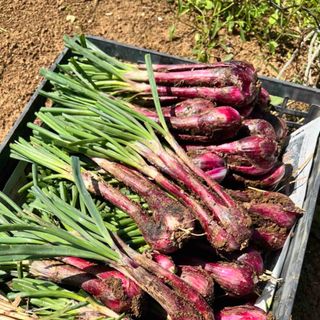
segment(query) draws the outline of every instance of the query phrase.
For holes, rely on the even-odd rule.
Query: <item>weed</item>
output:
[[[312,30],[320,29],[320,5],[318,0],[262,0],[258,1],[244,0],[167,0],[176,4],[178,17],[188,14],[196,31],[194,52],[198,60],[205,61],[209,60],[211,48],[222,45],[218,38],[218,33],[222,29],[229,33],[238,33],[243,41],[254,37],[258,39],[261,44],[267,46],[269,50],[272,54],[281,49],[285,46],[286,51],[290,51],[293,42],[297,42],[308,32]]]

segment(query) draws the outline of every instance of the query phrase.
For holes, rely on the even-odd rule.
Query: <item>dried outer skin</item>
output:
[[[278,225],[270,223],[268,225],[267,223],[263,225],[255,228],[251,238],[252,242],[258,245],[264,249],[274,251],[281,249],[283,246],[287,237],[287,229],[285,228],[280,228]]]
[[[253,176],[246,176],[234,173],[232,175],[235,180],[244,184],[244,186],[248,186],[265,189],[274,189],[282,180],[286,175],[287,170],[288,166],[280,162],[275,164],[273,168],[268,172],[265,174],[261,176],[251,177]]]
[[[267,314],[263,310],[251,305],[243,305],[241,306],[227,307],[217,313],[216,312],[215,319],[218,320],[275,320],[271,313]]]
[[[276,140],[277,138],[276,133],[272,125],[267,121],[263,119],[246,119],[242,121],[242,125],[246,131],[247,131],[250,136],[255,136],[268,137],[269,139]]]
[[[215,281],[225,290],[228,294],[236,296],[245,296],[253,292],[255,288],[255,285],[258,281],[251,267],[241,264],[233,262],[218,262],[214,263],[206,263],[204,269],[210,273]]]
[[[300,208],[296,207],[293,201],[287,196],[283,194],[276,192],[264,192],[253,190],[247,190],[243,191],[229,191],[235,199],[243,202],[249,213],[254,220],[260,219],[272,222],[283,228],[291,228],[297,219],[303,212]]]
[[[193,266],[183,265],[178,267],[181,271],[180,278],[196,290],[210,303],[213,301],[214,295],[214,283],[213,279],[208,272],[203,269],[202,267],[198,266]]]
[[[246,97],[247,97],[243,103],[243,105],[249,104],[255,101],[260,92],[260,88],[261,86],[258,82],[257,74],[252,64],[242,61],[234,61],[230,63],[232,63],[238,66],[238,74],[242,81],[242,88]],[[242,69],[241,71],[239,70]]]
[[[237,259],[238,262],[245,265],[249,266],[255,273],[256,275],[260,275],[263,274],[264,270],[264,264],[263,259],[260,252],[254,249],[247,249],[245,253],[241,254]]]
[[[93,276],[79,269],[55,260],[44,260],[40,261],[35,261],[31,263],[30,272],[32,275],[58,283],[69,285],[76,288],[81,288],[102,302],[107,307],[118,313],[127,312],[131,312],[131,304],[132,300],[128,298],[125,292],[124,292],[120,281],[115,279],[115,281],[104,281]]]

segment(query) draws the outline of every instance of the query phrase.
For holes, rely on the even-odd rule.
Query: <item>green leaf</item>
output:
[[[60,246],[46,245],[0,245],[0,262],[13,262],[25,260],[38,259],[47,258],[51,258],[59,256],[76,256],[89,259],[93,259],[101,261],[105,261],[104,257],[88,251],[75,248],[68,246],[58,245]]]
[[[278,48],[278,43],[275,41],[269,41],[268,46],[269,44],[269,49],[273,55],[275,53],[277,46]]]
[[[81,171],[79,159],[78,157],[73,156],[71,157],[72,165],[72,170],[75,183],[79,191],[79,193],[83,200],[89,212],[96,224],[100,231],[101,235],[109,245],[111,247],[115,246],[114,242],[109,232],[106,227],[102,218],[99,212],[94,203],[92,198],[86,188],[81,175]]]
[[[79,37],[80,43],[82,47],[87,48],[86,39],[84,34],[81,34]]]
[[[279,14],[277,9],[269,18],[268,21],[269,24],[272,25],[276,24],[279,18]]]
[[[168,34],[169,36],[169,41],[173,41],[173,40],[175,37],[176,28],[175,24],[172,24],[169,28]]]
[[[16,211],[18,212],[21,211],[21,208],[5,194],[4,193],[0,191],[0,201],[1,199],[10,206]]]
[[[234,54],[230,53],[231,54],[228,54],[224,56],[223,55],[222,61],[229,61],[233,59],[234,58]]]
[[[146,54],[148,55],[145,55],[145,59],[147,70],[149,81],[151,88],[153,98],[160,124],[167,133],[169,131],[162,111],[160,102],[158,94],[157,87],[154,76],[151,58],[150,54]]]
[[[213,1],[207,0],[205,5],[205,9],[208,10],[209,10],[213,9],[214,5]]]
[[[284,100],[284,99],[285,98],[281,97],[270,95],[270,98],[271,102],[270,102],[273,106],[277,106],[282,104]]]

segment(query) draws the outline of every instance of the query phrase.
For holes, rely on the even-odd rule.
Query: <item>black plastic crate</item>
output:
[[[312,222],[316,204],[320,185],[320,152],[315,152],[310,176],[307,185],[307,195],[304,204],[305,214],[299,221],[294,231],[280,276],[284,280],[277,290],[274,301],[271,309],[278,320],[290,320],[293,305],[308,239]],[[272,95],[284,98],[282,103],[276,109],[279,115],[287,117],[287,124],[294,129],[320,116],[320,90],[307,87],[271,78],[260,76],[259,78],[264,88]],[[39,95],[39,90],[50,90],[50,84],[44,80],[40,84],[11,130],[0,147],[0,190],[2,190],[17,166],[18,161],[9,158],[9,144],[15,141],[19,136],[24,137],[29,137],[30,131],[26,125],[29,121],[33,121],[35,117],[34,113],[42,107],[45,103],[46,99]],[[115,57],[132,62],[144,62],[144,57],[146,53],[150,54],[154,63],[170,64],[191,62],[193,61],[164,54],[149,50],[122,44],[113,41],[109,41],[99,37],[89,36],[87,37],[102,50]],[[68,61],[66,60],[72,55],[68,49],[64,49],[62,53],[58,56],[51,68],[52,70],[56,69],[57,64]],[[290,102],[299,102],[309,105],[308,111],[300,111],[289,106]]]

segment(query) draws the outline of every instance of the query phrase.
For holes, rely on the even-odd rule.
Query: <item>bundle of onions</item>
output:
[[[253,176],[254,175],[261,175],[270,172],[274,166],[277,160],[278,150],[278,146],[276,141],[269,138],[270,137],[253,136],[249,136],[235,141],[230,142],[219,145],[214,145],[202,147],[200,146],[188,146],[186,147],[189,152],[212,152],[217,154],[225,159],[228,167],[235,172]]]
[[[259,93],[260,89],[257,83],[257,74],[251,64],[239,61],[233,61],[229,62],[219,62],[211,65],[205,64],[165,65],[153,65],[154,77],[157,84],[156,89],[160,96],[171,96],[181,98],[205,98],[223,105],[235,106],[240,107],[250,104],[255,101]],[[71,49],[74,53],[82,55],[90,64],[83,60],[78,62],[74,59],[71,64],[60,66],[64,71],[75,71],[79,74],[82,70],[89,76],[88,81],[96,87],[105,91],[111,89],[114,94],[128,92],[146,94],[151,94],[152,88],[148,82],[149,78],[147,66],[124,63],[106,54],[89,41],[82,38],[78,42],[66,36],[64,38],[65,45]]]
[[[250,219],[244,212],[223,189],[220,185],[206,176],[204,172],[195,166],[192,161],[177,143],[169,131],[158,104],[157,109],[161,126],[142,114],[135,112],[128,103],[109,97],[92,88],[84,88],[72,78],[42,70],[43,75],[61,89],[68,88],[69,94],[62,97],[56,94],[49,94],[49,96],[65,106],[71,106],[71,115],[62,115],[63,118],[37,116],[56,132],[46,132],[31,125],[36,131],[44,133],[47,137],[55,139],[61,146],[85,153],[90,156],[100,167],[113,174],[110,161],[106,161],[106,158],[120,161],[137,169],[142,173],[153,179],[163,188],[175,196],[186,206],[190,208],[206,232],[209,240],[215,247],[227,250],[239,249],[245,245],[251,233],[250,228]],[[194,194],[201,199],[206,208],[204,208],[194,199],[190,197],[179,187],[164,177],[155,167],[146,164],[143,158],[158,168],[164,173],[169,175],[180,184],[181,183]],[[82,131],[82,137],[66,129],[65,123],[72,123],[77,132]],[[75,99],[72,95],[72,90],[77,95],[81,94],[86,96],[85,100],[74,103]],[[172,149],[165,147],[156,136],[155,132],[164,138]],[[62,110],[51,108],[45,112],[57,113]],[[81,148],[77,147],[77,143],[81,143]],[[155,89],[154,83],[151,82],[151,86]],[[79,117],[75,116],[79,109]],[[91,156],[98,153],[99,157]],[[203,181],[209,186],[207,188]],[[154,89],[153,94],[157,94]],[[68,142],[66,137],[70,137]]]
[[[79,158],[72,157],[72,174],[80,194],[90,214],[84,216],[81,212],[75,209],[71,211],[66,203],[48,191],[44,192],[36,186],[32,187],[32,193],[37,197],[40,209],[42,207],[45,213],[42,217],[29,212],[25,212],[10,200],[8,204],[12,209],[1,212],[1,219],[4,223],[0,227],[0,232],[2,233],[0,249],[0,261],[16,261],[68,256],[72,256],[99,261],[119,271],[131,279],[140,287],[154,298],[166,311],[171,319],[177,320],[198,319],[214,319],[212,310],[201,296],[178,277],[172,273],[162,268],[156,263],[128,247],[118,236],[109,232],[94,204],[81,177]],[[60,221],[61,225],[69,227],[64,229],[56,225],[53,221]],[[48,219],[48,214],[52,219]]]
[[[30,260],[30,273],[35,276],[83,290],[95,297],[94,312],[102,308],[104,316],[125,319],[140,318],[146,292],[158,303],[152,312],[156,313],[160,305],[167,314],[167,320],[259,319],[264,320],[273,318],[261,310],[248,305],[225,308],[214,315],[211,305],[214,298],[214,286],[219,285],[227,296],[247,302],[251,299],[264,266],[261,253],[246,246],[259,244],[263,249],[274,250],[281,248],[291,227],[301,213],[288,197],[274,192],[257,193],[243,188],[248,185],[273,189],[284,177],[287,167],[279,161],[280,148],[287,132],[284,123],[275,116],[264,117],[270,101],[269,93],[260,88],[254,68],[248,63],[235,61],[212,64],[152,65],[150,56],[146,55],[146,65],[124,63],[109,56],[81,37],[75,40],[65,37],[65,43],[75,54],[67,64],[59,66],[59,73],[41,69],[41,74],[54,85],[52,92],[40,92],[55,103],[49,108],[41,108],[37,114],[38,122],[27,124],[33,133],[29,143],[23,139],[11,145],[11,157],[33,163],[32,181],[23,188],[31,187],[28,194],[28,202],[22,209],[1,192],[0,197],[6,205],[0,203],[0,262]],[[206,248],[199,257],[187,254],[189,239]],[[106,214],[114,220],[108,220],[89,193],[106,201],[104,205],[113,208]],[[68,184],[77,195],[79,203],[73,197],[69,204],[63,190]],[[241,184],[242,190],[227,190],[223,186],[234,183]],[[143,255],[136,249],[140,244],[152,250]],[[153,109],[147,108],[138,102],[147,103],[151,101]],[[177,102],[179,103],[165,108],[159,104]],[[120,211],[119,228],[112,225],[117,218]],[[45,185],[50,180],[54,184],[58,181],[59,187]],[[21,295],[27,297],[38,294],[26,292]],[[196,240],[198,236],[205,236],[202,243]],[[44,172],[40,181],[38,172]]]
[[[132,172],[133,178],[127,173],[127,181],[135,182],[136,189],[141,189],[149,201],[153,210],[153,217],[144,211],[139,204],[134,202],[116,188],[102,179],[94,172],[81,168],[81,175],[86,187],[90,192],[103,198],[128,214],[136,223],[142,234],[143,238],[154,250],[158,250],[162,252],[172,252],[179,248],[185,240],[187,240],[193,228],[193,219],[187,209],[178,202],[168,196],[149,181],[145,179],[135,180],[136,175]],[[60,178],[62,178],[73,181],[72,169],[68,154],[55,146],[51,146],[35,138],[31,138],[31,144],[22,139],[17,143],[11,145],[12,157],[22,160],[36,163],[50,169],[59,174]],[[157,205],[157,199],[162,199],[162,206]],[[167,208],[172,210],[163,210]],[[119,175],[121,167],[119,167]]]

